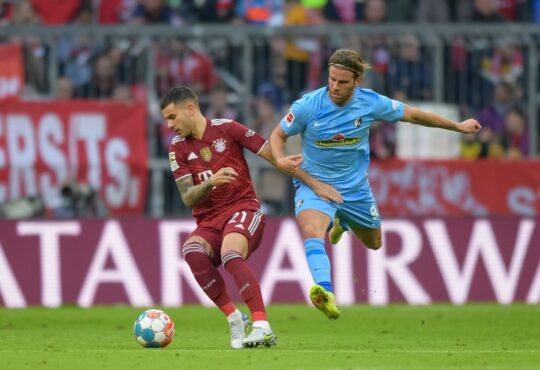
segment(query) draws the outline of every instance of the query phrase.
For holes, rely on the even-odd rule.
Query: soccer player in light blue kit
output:
[[[381,220],[367,177],[369,162],[369,129],[375,121],[395,122],[400,121],[466,133],[475,133],[482,128],[474,118],[459,123],[430,112],[423,111],[359,87],[365,72],[369,67],[358,52],[346,49],[339,49],[330,57],[328,86],[312,91],[293,103],[291,109],[274,130],[270,138],[271,148],[278,168],[293,174],[298,165],[284,154],[284,145],[289,136],[300,134],[302,138],[302,151],[303,159],[301,166],[306,172],[329,186],[312,189],[295,179],[295,210],[298,223],[303,235],[307,261],[315,284],[310,291],[310,297],[314,305],[330,319],[338,319],[340,312],[335,301],[332,287],[329,258],[326,253],[324,242],[325,235],[330,226],[329,239],[332,244],[336,244],[345,230],[350,230],[367,248],[377,250],[382,246]]]

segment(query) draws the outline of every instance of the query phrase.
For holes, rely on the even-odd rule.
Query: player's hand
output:
[[[283,158],[276,159],[276,166],[281,170],[291,175],[294,175],[296,171],[299,167],[301,164],[303,160],[303,158],[301,154],[296,154],[298,155],[292,155],[281,157]]]
[[[475,133],[479,131],[482,127],[478,121],[474,119],[467,119],[459,124],[458,128],[460,129],[460,132],[468,134],[469,133]]]
[[[338,204],[343,204],[343,199],[341,195],[334,187],[316,179],[312,179],[314,180],[309,185],[312,190],[316,193],[318,197],[325,200],[334,202]]]
[[[236,180],[236,179],[238,175],[236,171],[232,168],[230,167],[225,167],[220,169],[220,170],[210,177],[210,180],[213,186],[220,186],[229,184]]]

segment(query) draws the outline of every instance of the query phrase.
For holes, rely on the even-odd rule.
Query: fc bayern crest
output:
[[[357,128],[361,126],[362,122],[362,117],[359,117],[355,119],[354,124],[356,128],[357,126]]]
[[[213,145],[216,151],[217,152],[221,153],[225,151],[226,147],[226,140],[220,138],[213,141]]]

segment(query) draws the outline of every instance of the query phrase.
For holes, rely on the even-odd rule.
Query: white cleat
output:
[[[253,326],[253,330],[248,337],[242,340],[243,347],[253,348],[262,345],[269,347],[277,344],[277,337],[270,328],[265,328]]]
[[[234,349],[239,349],[243,348],[243,341],[246,337],[246,332],[250,324],[249,317],[240,311],[237,311],[234,318],[229,320],[230,329],[231,337],[231,347]]]

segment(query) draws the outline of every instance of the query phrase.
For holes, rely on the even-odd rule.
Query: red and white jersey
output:
[[[202,140],[191,137],[184,138],[179,135],[173,138],[169,151],[169,161],[176,182],[187,176],[192,176],[194,184],[198,185],[207,179],[223,167],[232,167],[238,174],[236,180],[230,184],[213,188],[206,199],[193,208],[192,212],[198,223],[206,219],[217,215],[223,212],[229,212],[238,208],[248,208],[259,209],[260,203],[254,190],[247,163],[244,156],[243,147],[256,154],[262,149],[266,141],[261,135],[239,123],[229,119],[207,120],[206,127]]]

